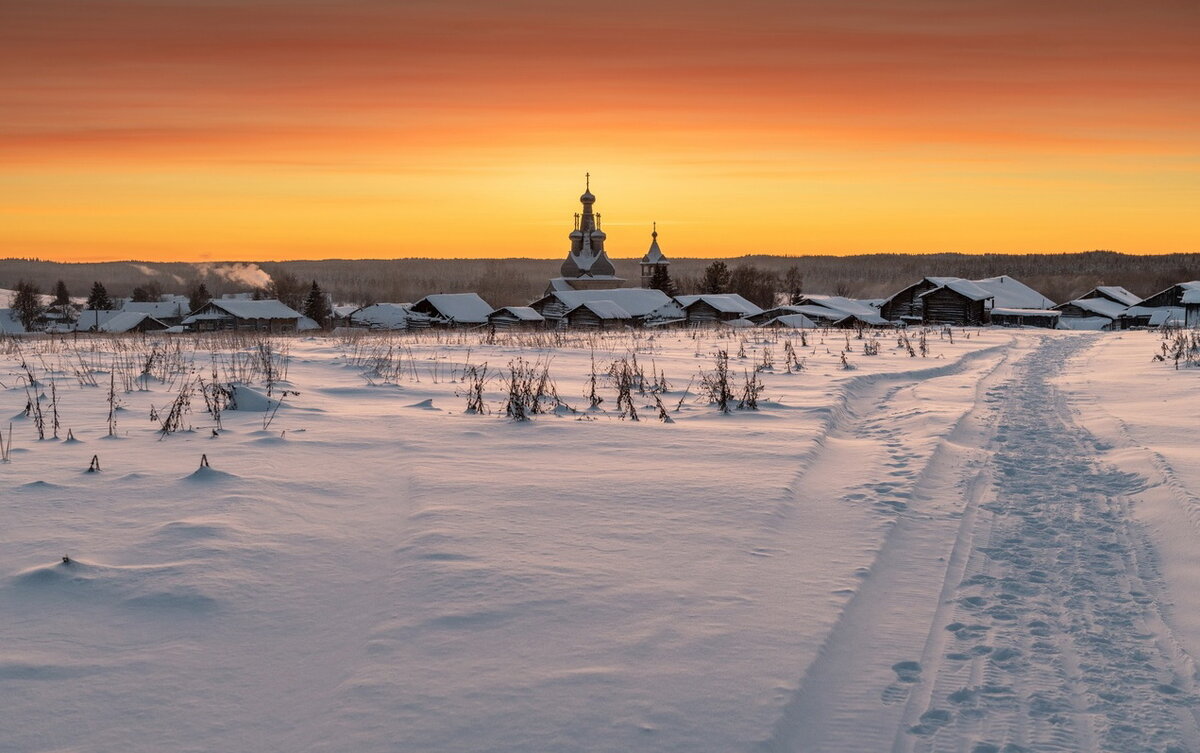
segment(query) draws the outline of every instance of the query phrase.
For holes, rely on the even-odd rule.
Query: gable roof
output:
[[[535,322],[544,321],[544,317],[531,307],[525,306],[505,306],[497,309],[490,314],[489,318],[502,312],[510,314],[520,321],[528,321]]]
[[[660,290],[640,288],[616,288],[603,290],[586,290],[554,291],[534,302],[533,306],[555,298],[568,310],[575,308],[584,302],[606,300],[614,302],[634,317],[678,318],[682,316],[682,311],[676,302]]]
[[[950,278],[943,285],[920,294],[918,297],[922,298],[940,290],[947,289],[974,301],[983,301],[995,297],[992,293],[971,281],[960,278]]]
[[[803,314],[796,313],[777,316],[765,322],[759,326],[766,327],[775,327],[801,329],[811,329],[816,328],[816,324],[808,317]]]
[[[156,318],[181,318],[188,313],[188,302],[168,301],[138,302],[128,301],[123,304],[121,311],[144,313]]]
[[[1134,305],[1138,303],[1142,300],[1140,297],[1123,287],[1119,286],[1097,286],[1080,298],[1085,299],[1100,297],[1105,297],[1116,302],[1122,303],[1126,306]]]
[[[567,311],[568,316],[581,309],[586,309],[602,320],[626,320],[634,318],[631,314],[615,302],[610,300],[590,300],[584,301]]]
[[[410,319],[417,318],[427,319],[427,316],[413,312],[405,304],[385,303],[378,303],[358,308],[348,314],[348,319],[351,324],[363,324],[372,329],[398,330],[407,328]]]
[[[882,300],[883,305],[891,301],[897,297],[915,288],[925,285],[929,285],[933,287],[943,287],[947,282],[960,278],[941,276],[926,276],[920,280],[903,288]]]
[[[974,284],[991,293],[994,299],[993,306],[1003,308],[1038,309],[1042,310],[1051,308],[1057,304],[1022,282],[1007,275],[1001,275],[996,277],[982,279],[973,281]]]
[[[878,314],[878,309],[866,302],[841,296],[831,295],[815,295],[805,294],[800,297],[800,305],[814,305],[847,315],[855,314],[866,316]]]
[[[834,323],[839,324],[843,324],[855,322],[873,326],[888,326],[892,323],[885,319],[878,313],[863,314],[857,313],[853,313]]]
[[[1144,304],[1153,299],[1165,296],[1178,288],[1181,295],[1186,293],[1187,291],[1200,289],[1200,281],[1190,281],[1176,284],[1155,293],[1142,300],[1138,303]]]
[[[16,311],[10,308],[2,308],[0,311],[0,334],[25,334],[27,331],[17,314]]]
[[[436,294],[427,296],[413,304],[413,309],[419,312],[429,308],[435,315],[451,322],[471,324],[476,323],[485,323],[489,314],[495,309],[476,293],[466,293]]]
[[[153,317],[149,313],[134,311],[120,311],[99,325],[96,331],[107,333],[123,333],[128,332],[143,324],[148,318],[154,324],[163,329],[168,328],[166,324]]]
[[[210,300],[201,310],[209,306],[217,308],[231,316],[240,319],[300,319],[302,315],[279,301],[274,299],[260,300],[228,299],[223,298]],[[184,320],[185,324],[196,315],[194,314]]]
[[[1077,307],[1087,312],[1111,319],[1117,319],[1128,307],[1107,298],[1088,298],[1086,299],[1076,299],[1056,307],[1060,309],[1068,305]]]
[[[97,328],[101,325],[120,313],[120,310],[107,310],[83,309],[77,318],[74,326],[77,331],[89,331]]]
[[[702,301],[721,313],[734,313],[744,316],[756,315],[762,313],[763,309],[738,294],[700,294],[675,296],[675,300],[685,309],[698,302]]]

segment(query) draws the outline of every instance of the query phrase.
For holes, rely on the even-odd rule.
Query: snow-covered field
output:
[[[920,335],[879,335],[877,356],[852,334],[745,331],[505,337],[433,330],[415,335],[273,339],[206,337],[4,341],[0,346],[0,446],[12,441],[9,462],[0,464],[0,751],[1043,751],[1200,751],[1196,657],[1200,651],[1200,399],[1200,372],[1154,361],[1156,334],[957,330]],[[535,388],[544,367],[561,402],[521,423],[504,415],[510,362],[531,367]],[[718,349],[728,350],[735,404],[756,366],[764,384],[757,409],[719,413],[700,392]],[[640,421],[620,417],[612,363],[640,372],[631,397]],[[236,381],[236,403],[214,419],[202,390]],[[472,379],[487,363],[483,413],[468,413]],[[109,385],[120,404],[110,438]],[[174,403],[182,430],[164,434]],[[602,404],[589,409],[593,372]],[[803,369],[784,364],[789,343]]]

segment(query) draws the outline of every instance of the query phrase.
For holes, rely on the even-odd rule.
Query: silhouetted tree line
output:
[[[717,282],[722,290],[737,292],[760,304],[772,302],[776,294],[793,296],[801,292],[837,294],[863,298],[883,298],[924,276],[957,276],[975,279],[1009,273],[1058,302],[1069,300],[1099,284],[1123,285],[1143,297],[1178,282],[1200,278],[1200,253],[1136,256],[1104,251],[1075,254],[981,255],[964,254],[825,256],[779,256],[755,255],[721,260],[725,274]],[[337,302],[366,304],[376,302],[410,302],[435,292],[477,292],[494,305],[522,305],[543,295],[548,278],[558,275],[559,259],[401,259],[267,262],[259,265],[271,278],[270,284],[257,290],[257,296],[277,298],[302,311],[313,280]],[[69,264],[22,259],[0,259],[0,288],[14,289],[20,280],[45,291],[59,281],[72,290],[89,290],[100,280],[111,298],[152,298],[163,292],[195,294],[203,285],[203,295],[211,298],[234,292],[255,292],[255,285],[215,273],[210,264],[117,262]],[[715,260],[671,258],[669,280],[678,294],[698,293],[714,287],[706,271]],[[614,259],[617,274],[635,286],[641,278],[637,259]]]

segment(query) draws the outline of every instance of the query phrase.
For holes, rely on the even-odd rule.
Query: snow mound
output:
[[[117,566],[82,560],[71,559],[70,561],[32,567],[19,572],[10,579],[12,586],[25,590],[34,590],[46,595],[63,595],[75,600],[89,595],[110,603],[115,602],[131,606],[205,611],[216,607],[217,600],[206,594],[197,586],[184,580],[189,576],[185,563],[172,563],[151,565]]]
[[[215,483],[232,479],[238,479],[239,477],[233,474],[215,469],[209,466],[202,466],[184,478],[185,481],[196,483]]]
[[[256,412],[264,412],[272,410],[280,404],[279,400],[270,397],[245,385],[235,384],[230,387],[232,394],[228,410]]]
[[[59,485],[42,480],[37,480],[20,485],[19,489],[32,491],[39,490],[50,490],[64,488]]]
[[[175,540],[191,541],[195,540],[221,538],[228,538],[232,529],[226,524],[199,519],[183,519],[166,523],[158,527],[155,534],[159,537]]]
[[[432,399],[426,399],[405,407],[412,408],[436,411],[440,411],[441,409],[434,406]]]

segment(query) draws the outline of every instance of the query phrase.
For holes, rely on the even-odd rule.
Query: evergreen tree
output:
[[[192,312],[196,311],[208,303],[212,298],[205,284],[201,282],[189,292],[189,305]]]
[[[93,285],[88,297],[86,305],[87,309],[100,310],[111,310],[114,308],[113,303],[106,290],[105,286],[97,280]]]
[[[708,294],[718,294],[727,292],[730,284],[731,274],[725,262],[719,260],[713,262],[705,268],[701,283],[701,293]]]
[[[25,328],[30,330],[44,309],[39,300],[39,293],[35,285],[21,280],[17,284],[13,298],[10,305]]]
[[[53,305],[60,307],[65,307],[70,305],[70,297],[68,289],[64,281],[60,279],[56,284],[55,288]]]
[[[674,295],[675,287],[673,282],[665,265],[658,265],[653,269],[650,281],[650,286],[652,289],[659,290],[670,296]]]
[[[326,327],[332,312],[328,299],[314,279],[303,305],[303,314],[318,323],[322,328]]]

